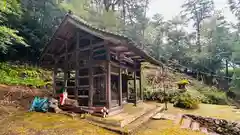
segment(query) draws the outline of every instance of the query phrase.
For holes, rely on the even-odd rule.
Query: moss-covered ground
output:
[[[236,109],[234,108],[236,107],[225,105],[219,105],[203,104],[199,104],[199,108],[198,109],[190,110],[182,109],[174,107],[173,106],[172,104],[168,104],[168,110],[165,112],[172,114],[179,114],[177,113],[186,114],[191,114],[203,116],[208,117],[218,118],[223,119],[235,121],[240,121],[240,111]]]
[[[9,135],[118,135],[117,133],[113,132],[107,130],[90,124],[83,119],[73,119],[67,116],[58,114],[46,113],[39,113],[33,112],[35,113],[19,113],[1,121],[0,126],[0,134]],[[193,131],[182,129],[178,126],[173,124],[173,122],[165,120],[161,121],[150,121],[142,126],[141,129],[134,133],[134,135],[204,135],[200,133]]]
[[[26,65],[18,65],[6,63],[0,63],[0,84],[15,85],[31,86],[36,87],[41,87],[51,83],[51,74],[53,74],[49,71],[47,71],[37,67]]]
[[[136,133],[133,135],[205,135],[205,134],[198,132],[185,129],[181,129],[180,126],[174,124],[173,121],[167,120],[152,120],[150,121],[141,127],[141,129]]]
[[[0,126],[0,134],[11,135],[118,135],[115,133],[96,126],[90,124],[84,120],[79,118],[73,119],[67,116],[58,114],[46,113],[38,113],[35,112],[31,113],[20,113],[3,120]]]

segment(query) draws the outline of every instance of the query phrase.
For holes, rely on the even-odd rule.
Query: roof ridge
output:
[[[82,23],[87,26],[97,30],[99,30],[103,32],[108,32],[106,33],[112,34],[118,36],[120,36],[126,38],[130,40],[133,40],[124,34],[118,32],[114,32],[108,29],[103,29],[93,25],[92,23],[87,21],[81,17],[76,15],[77,14],[71,13],[72,14],[68,13],[67,14],[67,15],[75,19],[81,23]]]

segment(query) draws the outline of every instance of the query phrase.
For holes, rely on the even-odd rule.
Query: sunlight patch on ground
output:
[[[223,119],[236,121],[240,121],[240,114],[236,112],[236,109],[234,112],[234,108],[233,106],[221,105],[202,104],[199,104],[199,108],[194,110],[187,110],[174,107],[173,106],[172,104],[168,104],[168,110],[165,112],[172,114],[176,114],[180,113],[185,114],[190,114],[203,116],[208,117],[219,118]]]
[[[133,135],[206,135],[204,134],[199,132],[183,129],[182,129],[178,126],[173,123],[172,121],[168,120],[152,120],[148,122],[150,123],[145,124],[136,134]]]
[[[57,114],[45,113],[37,113],[33,112],[35,113],[24,113],[23,115],[15,116],[14,117],[14,118],[9,119],[7,123],[6,122],[2,128],[1,126],[0,132],[5,133],[10,135],[14,134],[25,135],[31,134],[32,135],[39,134],[54,135],[59,135],[57,134],[67,135],[69,134],[74,135],[117,135],[114,133],[99,127],[92,125],[88,123],[84,120],[78,119],[73,119],[67,116]]]

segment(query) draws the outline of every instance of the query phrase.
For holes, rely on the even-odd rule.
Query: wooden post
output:
[[[134,69],[134,86],[135,96],[134,103],[136,107],[137,104],[137,94],[136,81],[136,69]]]
[[[118,86],[119,84],[118,90],[119,88],[119,106],[122,106],[122,72],[121,63],[120,54],[118,54],[119,66],[119,81]]]
[[[139,84],[140,88],[141,100],[143,100],[143,94],[142,83],[143,85],[142,80],[142,66],[140,62],[140,66],[139,73],[140,71]]]
[[[67,91],[67,84],[68,74],[67,70],[68,72],[68,53],[67,46],[67,42],[66,40],[64,46],[65,44],[65,55],[64,68],[64,83],[65,87],[64,85],[65,91]]]
[[[88,106],[91,107],[93,106],[93,94],[94,88],[93,84],[94,86],[93,81],[93,59],[92,61],[93,57],[93,53],[92,38],[90,41],[90,53],[88,65],[89,65],[89,93],[88,102]]]
[[[56,94],[56,81],[57,69],[56,64],[55,62],[53,73],[53,95],[55,98]]]
[[[107,49],[107,60],[106,65],[107,69],[106,78],[106,94],[107,108],[110,109],[111,107],[111,71],[110,56],[110,50],[108,46],[106,45],[107,43],[105,44],[105,48]]]
[[[78,79],[79,73],[79,56],[78,58],[79,54],[79,39],[80,41],[79,36],[79,32],[77,32],[77,41],[75,53],[75,93],[74,91],[75,96],[75,100],[78,100],[78,95],[79,81],[79,77]]]

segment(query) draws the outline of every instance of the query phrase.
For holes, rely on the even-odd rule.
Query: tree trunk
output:
[[[226,68],[225,66],[226,71],[226,75],[227,79],[226,77],[227,83],[227,89],[229,89],[229,78],[227,77],[229,77],[228,64],[228,60],[227,58],[225,63],[226,65],[225,64]]]
[[[225,64],[226,68],[225,66],[226,72],[226,77],[230,76],[229,75],[228,68],[228,61],[227,58],[225,63],[226,65]]]
[[[198,50],[199,54],[202,50],[201,51],[202,47],[201,49],[200,39],[200,35],[201,37],[200,32],[200,24],[197,24],[197,42]]]

